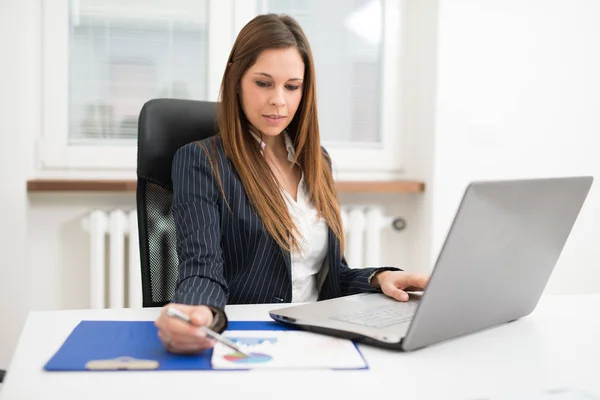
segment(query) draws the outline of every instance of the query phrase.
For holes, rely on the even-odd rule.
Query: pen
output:
[[[199,326],[198,328],[204,332],[208,336],[216,340],[226,346],[247,357],[250,357],[250,355],[243,351],[235,344],[223,336],[216,332],[205,326]],[[194,326],[191,321],[190,317],[186,314],[175,308],[169,307],[166,311],[167,316],[176,318],[189,324]]]

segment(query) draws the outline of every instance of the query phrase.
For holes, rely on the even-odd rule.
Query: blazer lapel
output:
[[[320,295],[324,284],[327,277],[329,273],[332,268],[332,262],[335,258],[337,253],[336,248],[336,241],[335,236],[332,231],[328,227],[328,251],[323,263],[321,269],[317,275],[317,289]]]
[[[290,283],[292,279],[291,260],[291,256],[290,252],[282,248],[275,242],[275,245],[279,248],[283,258],[290,278]]]

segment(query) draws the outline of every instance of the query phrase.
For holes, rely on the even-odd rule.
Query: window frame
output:
[[[69,145],[69,0],[42,1],[42,131],[37,141],[36,172],[37,177],[103,177],[110,179],[136,176],[137,150],[136,140],[120,139],[117,144],[108,141],[102,145]],[[400,0],[381,0],[384,8],[384,23],[381,80],[380,143],[342,142],[321,141],[332,157],[336,179],[345,180],[385,180],[399,178],[406,173],[403,146],[401,93],[402,73],[402,28],[404,2]],[[216,102],[223,73],[229,52],[237,34],[246,22],[256,15],[261,0],[208,0],[208,43],[207,92],[208,100]]]

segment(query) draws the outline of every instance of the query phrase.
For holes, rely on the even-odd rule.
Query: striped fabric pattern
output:
[[[251,205],[232,163],[226,158],[220,136],[214,136],[201,141],[212,155],[216,148],[217,163],[227,203],[224,200],[212,171],[209,159],[197,143],[191,143],[180,148],[174,157],[172,173],[173,185],[173,198],[172,211],[177,230],[177,251],[179,259],[179,276],[173,302],[194,305],[201,304],[223,309],[226,304],[250,304],[291,302],[292,296],[291,267],[290,254],[279,247],[267,232],[255,210]],[[340,254],[339,242],[330,228],[329,235],[328,256],[318,277],[319,300],[364,292],[376,292],[368,282],[368,278],[375,268],[350,269]]]

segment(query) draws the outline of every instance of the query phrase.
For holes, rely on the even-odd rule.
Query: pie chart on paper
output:
[[[250,353],[250,356],[248,357],[240,353],[234,353],[223,356],[224,359],[228,361],[240,364],[244,364],[263,363],[272,360],[272,357],[268,355],[259,353]]]

